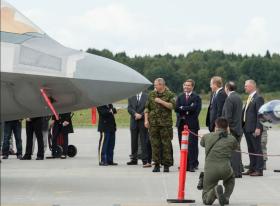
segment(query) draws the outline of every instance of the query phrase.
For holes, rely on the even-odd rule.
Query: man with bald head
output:
[[[263,128],[258,118],[258,111],[260,107],[264,104],[264,100],[262,96],[260,96],[257,92],[256,82],[253,80],[245,80],[245,92],[249,95],[245,106],[243,109],[242,115],[243,125],[243,129],[247,144],[248,148],[248,152],[251,153],[262,154],[261,141],[261,137]],[[248,171],[242,174],[244,175],[257,176],[263,176],[263,156],[257,156],[249,155],[250,161],[250,166]]]

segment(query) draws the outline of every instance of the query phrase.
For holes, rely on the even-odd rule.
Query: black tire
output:
[[[62,154],[63,150],[61,146],[59,145],[54,146],[56,147],[52,147],[52,154],[54,158],[60,158]]]
[[[68,148],[68,155],[69,157],[73,157],[76,156],[77,152],[77,148],[73,145],[69,145]]]

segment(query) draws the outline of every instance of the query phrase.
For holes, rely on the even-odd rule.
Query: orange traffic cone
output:
[[[185,124],[184,129],[182,132],[181,148],[180,155],[180,164],[179,179],[178,198],[176,199],[167,199],[167,202],[172,203],[194,203],[195,201],[196,200],[192,200],[184,199],[185,193],[185,187],[187,168],[188,149],[188,136],[189,138],[188,126],[186,125]]]

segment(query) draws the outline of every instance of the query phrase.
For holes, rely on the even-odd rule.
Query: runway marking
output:
[[[55,194],[61,194],[72,193],[72,191],[56,191]]]

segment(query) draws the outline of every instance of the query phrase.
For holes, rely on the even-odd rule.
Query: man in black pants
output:
[[[249,95],[245,106],[242,111],[243,129],[247,144],[249,153],[253,153],[262,155],[261,140],[262,133],[263,127],[259,120],[258,115],[259,108],[264,104],[264,100],[262,96],[257,93],[256,82],[251,79],[245,81],[245,92]],[[249,175],[253,177],[258,176],[263,176],[263,156],[259,156],[249,155],[250,161],[250,165],[249,170],[242,174],[245,175]]]
[[[42,117],[38,117],[34,118],[27,118],[26,121],[26,139],[27,137],[26,144],[26,150],[25,154],[22,158],[22,160],[31,160],[32,153],[33,139],[33,134],[35,131],[36,139],[37,137],[38,149],[37,156],[36,160],[43,160],[44,158],[44,146],[43,142],[42,125]]]
[[[201,110],[201,98],[193,91],[195,84],[194,80],[190,79],[189,79],[184,82],[183,87],[184,93],[179,96],[176,102],[176,105],[175,112],[177,112],[177,116],[178,122],[177,121],[178,130],[179,144],[181,149],[181,144],[182,132],[184,129],[184,125],[188,125],[189,129],[194,133],[190,133],[189,138],[189,150],[188,157],[187,170],[191,172],[195,172],[195,169],[197,169],[199,163],[198,160],[198,152],[199,154],[198,145],[198,139],[194,134],[196,134],[197,134],[199,129],[200,129],[198,117]]]
[[[53,148],[57,146],[57,139],[61,133],[62,136],[63,134],[63,152],[61,158],[61,159],[65,159],[67,157],[68,151],[68,134],[74,132],[73,129],[71,118],[71,113],[63,113],[65,114],[60,114],[58,119],[57,121],[53,115],[52,120],[51,126],[53,127],[52,133],[53,132],[52,146]],[[54,156],[53,152],[52,155],[53,156]]]
[[[141,157],[143,164],[143,168],[151,167],[151,160],[150,156],[148,152],[149,150],[148,146],[149,142],[148,131],[146,127],[145,129],[144,122],[144,112],[145,106],[147,99],[147,94],[142,92],[141,92],[136,95],[128,99],[128,111],[131,117],[130,120],[131,142],[131,149],[132,153],[131,157],[131,161],[127,162],[127,165],[136,165],[138,164],[137,159],[138,145],[139,139],[140,137],[141,149]]]

